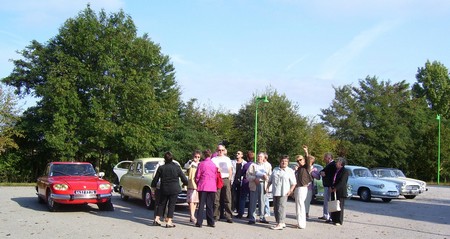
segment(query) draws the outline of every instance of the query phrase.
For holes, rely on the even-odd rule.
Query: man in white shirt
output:
[[[220,205],[223,205],[224,213],[225,220],[229,223],[233,223],[232,219],[231,200],[232,200],[231,195],[231,182],[230,178],[232,175],[232,166],[231,159],[225,155],[226,150],[225,145],[219,144],[217,148],[217,156],[212,159],[212,161],[218,168],[220,170],[223,181],[223,187],[217,190],[215,198],[214,209],[214,217],[217,221],[220,216]]]

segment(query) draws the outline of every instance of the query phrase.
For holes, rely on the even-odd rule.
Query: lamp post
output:
[[[256,99],[255,122],[255,127],[254,144],[254,151],[256,156],[257,154],[257,135],[258,117],[258,105],[260,101],[265,102],[263,103],[268,103],[269,101],[266,96],[263,97],[257,97]],[[258,157],[254,157],[254,162],[256,162],[256,158]]]
[[[436,120],[437,118],[438,122],[438,160],[437,165],[438,163],[437,168],[437,183],[439,186],[440,182],[440,133],[441,135],[440,130],[440,122],[441,124],[440,114],[437,114]]]

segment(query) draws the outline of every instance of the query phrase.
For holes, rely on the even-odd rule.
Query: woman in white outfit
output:
[[[300,155],[296,155],[296,159],[299,165],[299,166],[296,172],[296,183],[297,181],[296,188],[294,193],[296,208],[296,212],[297,226],[300,230],[306,228],[306,216],[305,201],[307,196],[309,183],[311,183],[312,179],[310,173],[309,174],[310,168],[310,164],[307,156],[305,161],[305,157]],[[305,151],[307,155],[307,148],[308,147],[304,146]]]

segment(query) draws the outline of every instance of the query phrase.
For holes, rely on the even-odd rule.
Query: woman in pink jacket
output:
[[[213,215],[214,209],[214,204],[215,194],[217,190],[216,178],[216,174],[218,170],[217,166],[211,161],[211,151],[208,149],[203,152],[205,158],[199,165],[197,169],[196,176],[197,190],[199,194],[199,205],[197,213],[197,221],[195,225],[197,227],[202,227],[204,213],[205,204],[206,206],[206,213],[207,225],[210,227],[215,227],[215,223]]]

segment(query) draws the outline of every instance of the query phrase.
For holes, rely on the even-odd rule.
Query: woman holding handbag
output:
[[[347,196],[347,184],[349,173],[345,168],[346,162],[345,158],[339,157],[336,161],[336,172],[333,179],[333,183],[331,189],[331,200],[339,200],[340,204],[340,211],[332,212],[331,215],[331,219],[334,225],[338,226],[343,224],[344,212],[344,203]],[[336,199],[335,197],[336,194]]]

